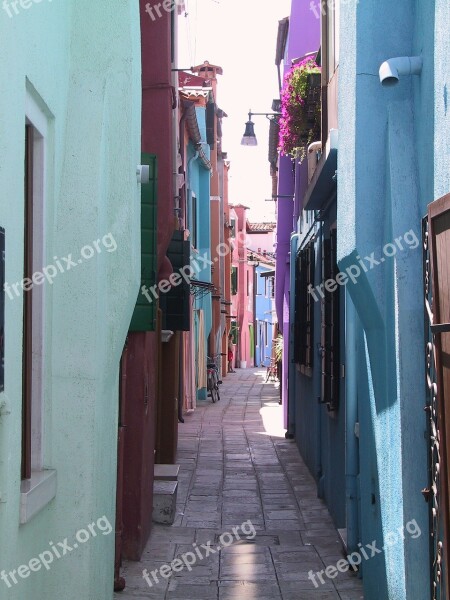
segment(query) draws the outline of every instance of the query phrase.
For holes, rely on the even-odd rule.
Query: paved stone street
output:
[[[285,440],[277,388],[271,383],[264,384],[265,373],[261,370],[241,370],[227,377],[220,389],[221,401],[213,405],[210,400],[200,403],[195,412],[186,416],[185,423],[179,426],[180,435],[178,461],[181,466],[176,523],[168,527],[155,525],[141,563],[125,563],[123,573],[128,585],[123,593],[114,594],[117,600],[157,599],[162,600],[354,600],[363,598],[361,581],[354,574],[344,573],[332,580],[323,575],[325,583],[316,588],[308,576],[309,571],[321,571],[343,558],[342,546],[324,503],[317,497],[315,484],[300,456],[294,441]],[[159,584],[150,585],[141,577],[144,568],[150,573],[188,552],[195,553],[196,549],[203,555],[189,570],[186,566],[165,580],[158,572]],[[240,541],[217,551],[221,534],[228,533],[234,536],[232,527],[239,527]],[[210,542],[215,552],[206,557],[207,550],[200,545]],[[227,537],[222,540],[226,545],[231,540]]]

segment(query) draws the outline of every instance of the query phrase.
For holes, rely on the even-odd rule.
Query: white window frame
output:
[[[45,412],[44,395],[45,349],[45,304],[46,285],[33,285],[32,322],[32,352],[33,358],[31,372],[32,389],[31,404],[31,478],[21,482],[20,507],[20,524],[26,524],[56,496],[56,470],[45,468],[44,453],[44,441],[45,433],[44,416]],[[36,101],[31,91],[27,89],[25,103],[25,124],[33,127],[33,251],[32,272],[41,271],[46,262],[45,240],[46,236],[46,213],[47,169],[48,165],[47,156],[49,137],[49,119]]]

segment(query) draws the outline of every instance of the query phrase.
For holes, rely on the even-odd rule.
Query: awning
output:
[[[215,291],[215,287],[213,283],[191,279],[190,280],[190,291],[192,295],[199,299]]]

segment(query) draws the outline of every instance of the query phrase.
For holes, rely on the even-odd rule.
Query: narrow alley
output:
[[[127,586],[123,592],[115,594],[116,600],[135,600],[139,599],[220,600],[355,600],[363,598],[362,583],[355,575],[341,573],[334,579],[325,578],[323,584],[316,578],[316,586],[308,576],[310,572],[319,572],[343,559],[342,546],[324,503],[317,498],[316,485],[303,462],[294,441],[285,440],[278,388],[272,383],[265,383],[265,372],[260,369],[246,369],[226,377],[221,388],[221,401],[214,405],[210,400],[201,401],[196,411],[186,415],[184,424],[180,424],[178,462],[181,466],[176,519],[173,526],[155,525],[141,562],[124,564],[123,573]],[[161,568],[196,548],[202,551],[203,557],[165,578],[160,575]],[[241,540],[228,544],[238,527],[242,527]],[[144,568],[149,574],[158,572],[158,583],[151,577],[148,583],[143,577]],[[225,540],[226,547],[216,551],[223,533],[231,534]],[[212,548],[207,551],[200,546],[209,542]]]

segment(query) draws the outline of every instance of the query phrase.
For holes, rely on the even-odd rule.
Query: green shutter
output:
[[[238,287],[238,268],[236,267],[232,267],[231,274],[231,294],[233,295],[237,295]]]
[[[236,321],[232,321],[231,323],[231,327],[230,331],[232,334],[232,341],[234,345],[237,345],[238,341],[238,336],[239,332],[237,323]]]
[[[141,285],[136,305],[130,326],[130,331],[156,331],[156,326],[157,299],[149,292],[152,303],[143,295],[142,290],[143,284],[149,289],[156,284],[157,254],[157,159],[155,155],[143,153],[141,159],[141,164],[150,166],[150,180],[148,184],[142,184],[141,189]]]

